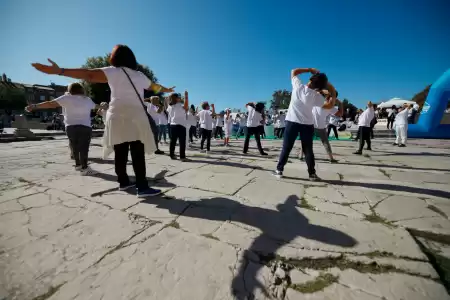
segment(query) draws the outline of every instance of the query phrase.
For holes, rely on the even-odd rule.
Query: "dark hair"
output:
[[[192,104],[190,107],[191,110],[195,111],[195,106]]]
[[[279,114],[282,115],[283,115],[283,111],[280,111]]]
[[[79,83],[73,83],[69,85],[67,89],[70,94],[73,95],[85,95],[85,92],[83,86]]]
[[[336,97],[338,97],[338,91],[336,89],[335,93],[336,91]]]
[[[131,69],[136,70],[137,68],[137,62],[134,54],[130,48],[128,46],[124,45],[116,45],[113,49],[109,59],[111,65],[115,67],[127,67]]]
[[[398,108],[394,105],[392,105],[391,109],[395,109]]]
[[[328,79],[325,73],[319,73],[312,75],[310,78],[310,83],[311,81],[310,87],[315,90],[322,90],[326,88],[328,83]]]
[[[207,102],[203,102],[201,105],[202,109],[206,110],[209,105],[209,103]]]
[[[171,105],[171,106],[176,104],[177,103],[177,99],[181,97],[181,95],[177,93],[172,93],[169,97],[169,105]]]
[[[255,111],[260,112],[258,113],[263,113],[264,111],[264,107],[265,107],[264,103],[257,103],[255,106]]]

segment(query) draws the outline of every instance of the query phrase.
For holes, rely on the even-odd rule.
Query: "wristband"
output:
[[[65,70],[64,68],[61,68],[61,70],[59,74],[57,75],[63,75]]]

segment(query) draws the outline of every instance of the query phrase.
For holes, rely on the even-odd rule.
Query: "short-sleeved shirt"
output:
[[[86,126],[91,127],[91,111],[95,108],[95,104],[89,97],[81,95],[64,95],[54,100],[62,107],[62,113],[64,116],[64,120],[65,126],[78,125],[82,125]]]
[[[159,112],[159,121],[158,125],[168,125],[168,119],[166,114],[163,110],[160,114]]]
[[[301,83],[300,79],[295,75],[291,80],[293,89],[292,91],[290,104],[288,110],[286,117],[286,121],[294,122],[301,124],[314,125],[314,120],[312,112],[313,107],[318,106],[320,107],[324,105],[325,99],[321,94]]]
[[[240,116],[239,119],[239,123],[240,127],[243,127],[247,126],[247,120],[246,116]]]
[[[247,106],[248,112],[247,127],[257,127],[261,125],[262,118],[262,114],[256,111],[252,106],[249,105]]]
[[[184,105],[181,103],[176,103],[176,104],[169,106],[168,110],[167,111],[169,116],[168,119],[170,125],[181,125],[186,127],[187,123],[187,119],[186,110],[184,109]]]
[[[223,117],[219,117],[218,115],[216,122],[216,127],[222,127],[224,124],[224,119]]]
[[[212,130],[213,125],[212,112],[209,110],[203,110],[199,112],[198,112],[197,116],[199,117],[200,128],[202,128],[208,130]]]
[[[277,117],[276,124],[278,128],[284,128],[285,126],[286,115],[282,114],[284,115],[280,115]]]
[[[149,88],[152,83],[148,77],[141,72],[126,68],[118,68],[111,66],[109,67],[101,68],[107,78],[111,93],[111,99],[108,111],[112,113],[119,112],[125,107],[129,107],[142,108],[142,103],[138,97],[132,85],[123,70],[125,69],[137,90],[142,100],[144,97],[144,90]]]
[[[396,125],[407,125],[408,123],[408,113],[409,113],[408,109],[404,109],[396,115],[395,122]]]
[[[191,113],[191,111],[189,111],[187,115],[187,118],[189,126],[196,126],[197,124],[197,120],[196,116]]]
[[[160,120],[160,114],[158,112],[158,108],[157,106],[152,104],[153,103],[145,103],[145,104],[147,107],[147,111],[149,114],[153,119],[157,125],[159,124]]]
[[[329,115],[333,115],[339,110],[335,107],[334,107],[330,109],[325,109],[321,107],[315,106],[317,107],[313,107],[312,111],[314,120],[314,127],[318,129],[323,129],[327,127],[327,118]]]

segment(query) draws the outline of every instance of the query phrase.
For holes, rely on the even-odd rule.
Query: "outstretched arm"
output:
[[[215,105],[213,104],[211,104],[212,112],[213,117],[216,113],[215,110]]]
[[[170,93],[174,92],[175,86],[168,88],[165,87],[159,84],[155,83],[152,82],[150,86],[146,89],[148,90],[151,90],[157,93],[161,92],[166,93]]]
[[[32,104],[26,107],[25,108],[26,111],[30,112],[34,110],[43,109],[49,109],[61,107],[57,101],[53,100],[51,101],[47,101],[36,104]]]
[[[326,109],[330,109],[334,107],[335,106],[336,96],[336,91],[334,87],[331,83],[328,83],[328,84],[327,88],[330,93],[331,97],[325,103],[322,107],[322,108]]]
[[[184,108],[187,112],[189,108],[188,92],[186,89],[185,94]]]
[[[107,78],[103,71],[99,69],[82,69],[84,68],[76,69],[69,69],[61,68],[54,62],[49,58],[50,65],[45,65],[38,63],[33,63],[32,66],[37,69],[37,70],[47,74],[64,76],[72,78],[85,80],[89,82],[100,83],[107,83]]]
[[[318,70],[314,68],[296,68],[291,71],[291,78],[295,77],[303,73],[309,73],[314,74],[319,73],[319,70]]]

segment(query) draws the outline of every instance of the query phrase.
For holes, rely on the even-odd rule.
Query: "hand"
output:
[[[175,86],[174,86],[172,87],[171,87],[167,89],[169,93],[171,93],[175,91]]]
[[[188,91],[186,89],[185,91],[184,95],[185,93],[185,98],[188,98]]]
[[[30,105],[25,107],[25,111],[30,112],[32,112],[33,108],[33,107],[34,106]]]
[[[37,70],[47,74],[60,74],[61,72],[61,68],[54,62],[50,59],[48,59],[51,65],[45,65],[38,63],[33,63],[32,66],[37,69]]]
[[[315,74],[320,73],[320,71],[314,68],[310,68],[309,70],[311,74]]]

